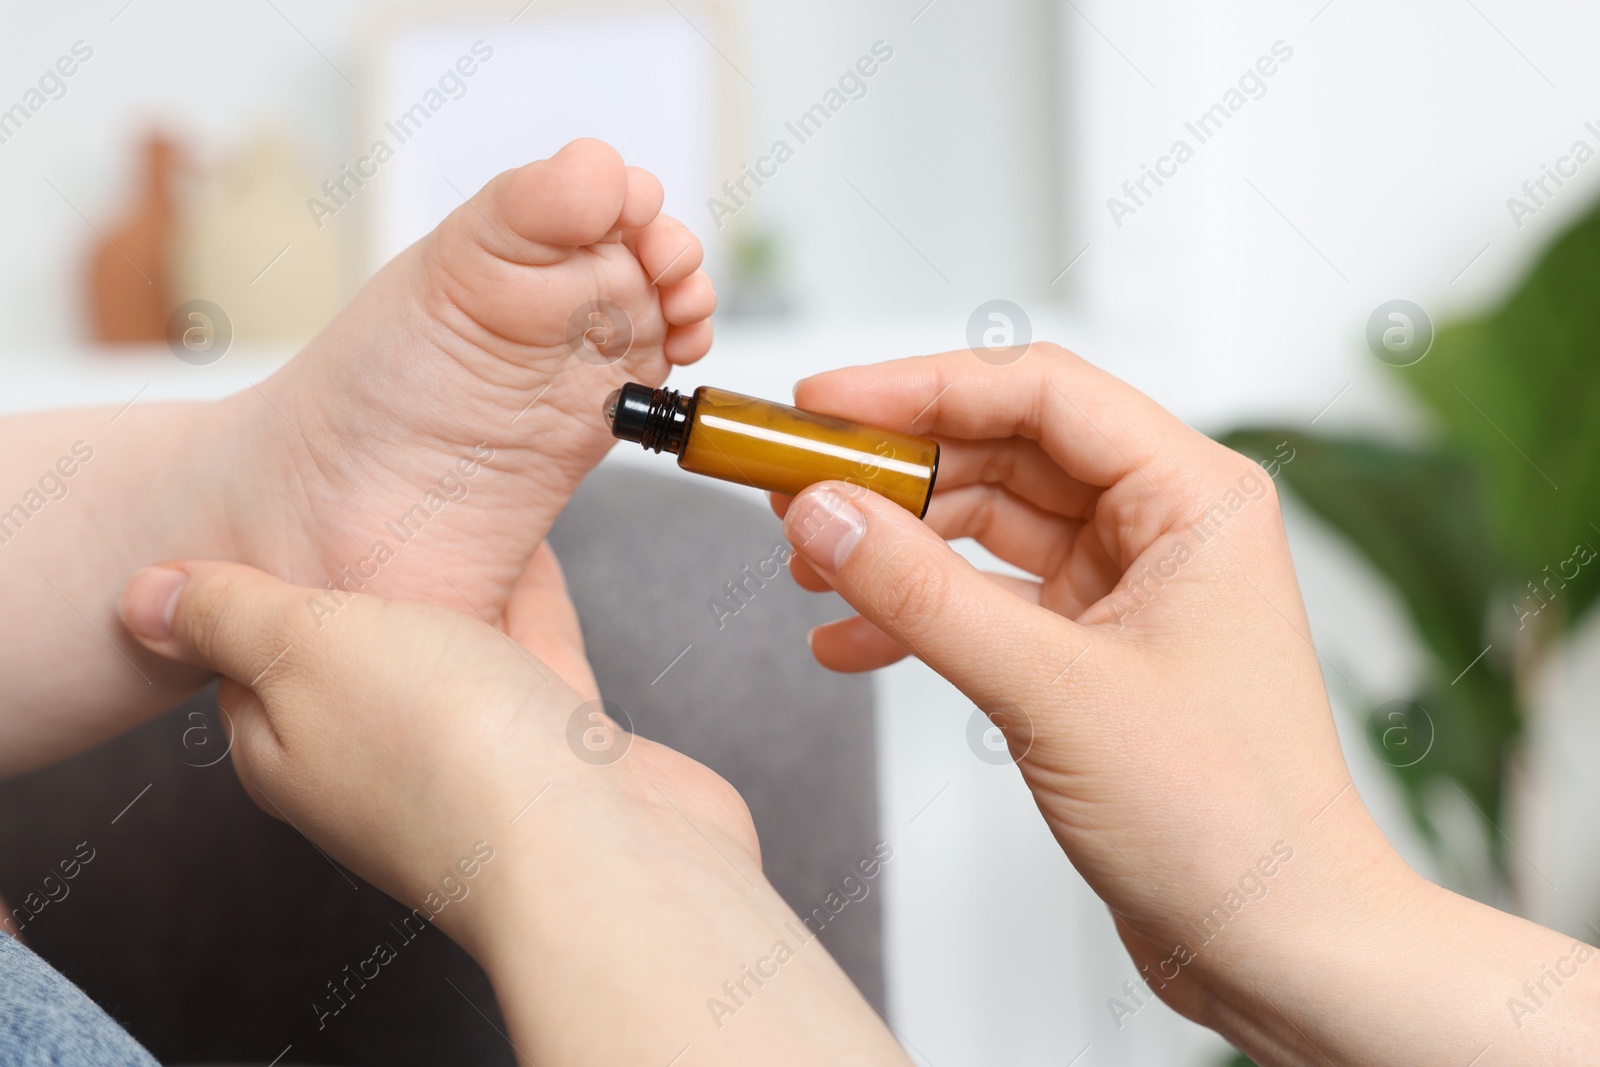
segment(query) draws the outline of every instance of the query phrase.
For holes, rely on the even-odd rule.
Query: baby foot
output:
[[[625,166],[615,150],[599,141],[579,140],[547,159],[502,174],[384,268],[304,350],[270,379],[222,403],[228,438],[237,445],[234,519],[239,558],[302,584],[335,585],[323,611],[336,612],[339,589],[446,603],[499,623],[509,592],[573,490],[613,442],[601,416],[604,397],[628,379],[660,384],[672,365],[692,363],[709,349],[715,297],[697,239],[678,221],[661,215],[662,187],[646,171]]]

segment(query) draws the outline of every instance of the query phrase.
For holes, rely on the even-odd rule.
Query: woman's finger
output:
[[[1211,443],[1132,387],[1057,346],[1036,342],[1015,362],[1001,367],[986,363],[965,350],[827,372],[797,383],[795,394],[797,407],[903,431],[939,437],[983,440],[1022,437],[1039,442],[1045,452],[1073,478],[1089,486],[1109,487],[1137,472],[1145,477],[1181,470],[1183,461]]]
[[[1101,492],[1100,487],[1089,485],[1070,476],[1034,441],[1020,437],[985,440],[944,439],[941,443],[938,471],[935,486],[937,492],[973,485],[994,485],[1003,487],[1022,499],[1044,510],[1080,519],[1091,513]]]
[[[970,536],[1000,559],[1037,576],[1052,574],[1068,558],[1085,523],[1047,513],[994,485],[978,484],[936,492],[923,522],[947,541]],[[790,573],[798,585],[811,592],[826,592],[834,588],[798,553],[790,557]],[[1086,597],[1085,604],[1099,598],[1115,581],[1116,573],[1093,574],[1089,588],[1099,591]],[[774,508],[782,517],[793,498],[773,496]],[[1091,557],[1110,566],[1102,554],[1092,553]]]
[[[823,482],[797,496],[785,519],[785,532],[800,554],[864,617],[979,702],[1007,700],[1048,686],[1054,653],[1086,647],[1089,636],[1079,626],[1003,589],[961,557],[940,537],[900,507],[866,490],[840,482]]]
[[[893,664],[908,655],[908,650],[863,617],[856,615],[820,625],[809,632],[808,642],[815,657],[820,665],[842,673],[855,673],[879,669]],[[1040,583],[985,571],[985,576],[1000,587],[1009,590],[1026,601],[1039,603],[1041,595]]]
[[[817,593],[830,592],[832,588],[827,579],[822,576],[799,554],[792,554],[789,561],[790,573],[797,585],[808,591]]]
[[[858,673],[886,667],[906,657],[908,650],[859,614],[817,626],[808,634],[808,643],[817,662],[828,669],[843,673]]]
[[[291,655],[295,646],[310,646],[324,619],[319,607],[330,617],[338,609],[324,602],[320,592],[291,585],[252,567],[231,563],[190,561],[147,568],[137,573],[125,587],[120,605],[122,617],[130,632],[146,647],[166,657],[216,672],[251,687]]]
[[[1034,575],[1042,576],[1054,573],[1068,557],[1085,522],[1047,512],[996,485],[976,484],[935,493],[924,520],[926,525],[948,541],[970,536],[1000,559]]]

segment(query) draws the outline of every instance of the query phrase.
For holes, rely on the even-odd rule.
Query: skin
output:
[[[678,753],[636,737],[617,761],[598,765],[578,758],[569,739],[569,721],[598,695],[554,556],[544,548],[508,600],[505,632],[446,607],[357,596],[320,629],[303,610],[311,591],[237,564],[193,562],[145,570],[128,585],[121,613],[151,652],[224,675],[219,700],[234,728],[231,754],[244,786],[265,810],[292,822],[334,857],[404,903],[436,913],[435,923],[483,964],[495,987],[520,1061],[552,1066],[674,1062],[702,1064],[909,1064],[878,1017],[820,945],[796,938],[803,925],[763,878],[754,828],[739,796],[714,773]],[[735,1001],[723,986],[771,955],[779,941],[795,952]],[[708,1008],[713,997],[738,1009],[720,1016]]]
[[[159,405],[24,417],[0,423],[0,451],[17,501],[80,440],[96,451],[0,548],[17,611],[0,619],[8,685],[0,718],[0,774],[42,765],[131,727],[221,672],[241,777],[254,796],[398,899],[420,905],[477,841],[497,842],[470,895],[436,917],[491,973],[522,1056],[543,1063],[667,1062],[687,1043],[701,1062],[904,1063],[903,1054],[819,946],[807,946],[719,1028],[704,1005],[794,921],[763,879],[748,816],[724,783],[684,758],[638,739],[625,759],[602,769],[574,757],[565,724],[595,692],[543,533],[608,443],[599,402],[624,379],[656,382],[709,347],[713,296],[692,237],[659,214],[660,187],[597,142],[576,142],[551,160],[508,172],[386,268],[300,356],[257,388],[214,405]],[[803,586],[836,589],[861,613],[815,633],[816,658],[837,670],[864,670],[916,653],[995,717],[1058,843],[1112,910],[1120,933],[1157,995],[1265,1063],[1578,1064],[1600,1033],[1600,984],[1587,946],[1429,885],[1401,862],[1359,801],[1342,760],[1270,482],[1259,468],[1186,428],[1146,398],[1059,349],[1037,344],[1001,368],[959,353],[837,372],[801,383],[796,402],[813,410],[942,438],[940,488],[925,525],[870,492],[833,482],[781,502]],[[347,569],[470,452],[478,466],[465,488],[357,587]],[[634,337],[626,357],[600,367],[573,356],[572,314],[602,296],[627,313]],[[971,535],[1037,581],[982,576],[944,544]],[[141,572],[116,612],[116,589],[138,565],[178,557],[245,560],[299,585],[232,563],[185,563]],[[341,582],[336,613],[313,610],[325,581]],[[30,669],[68,658],[72,673]]]
[[[681,225],[660,215],[660,185],[598,142],[578,141],[548,160],[504,174],[391,264],[291,363],[255,388],[216,404],[139,406],[0,419],[0,448],[19,501],[43,472],[57,471],[0,554],[19,611],[0,614],[8,689],[0,698],[0,774],[46,764],[136,725],[220,672],[235,764],[250,795],[391,894],[422,909],[484,964],[501,996],[520,1057],[543,1065],[670,1061],[692,1043],[695,1063],[906,1063],[882,1024],[821,946],[792,936],[802,926],[761,875],[757,840],[741,799],[706,768],[640,738],[610,767],[579,760],[568,741],[568,722],[598,696],[557,567],[542,538],[577,484],[611,444],[600,404],[624,380],[656,381],[707,351],[715,296],[700,266],[701,248]],[[573,312],[603,297],[632,327],[627,348],[600,335],[587,360],[574,350]],[[753,997],[732,1000],[724,989],[787,937],[795,952]],[[117,600],[128,572],[156,559],[210,555],[255,563],[304,586],[231,562],[147,568]],[[420,532],[400,540],[385,527],[435,491]],[[347,576],[381,536],[396,550],[373,575]],[[707,1010],[713,996],[738,1006],[732,1018]],[[63,661],[74,671],[36,671],[33,664]]]
[[[660,212],[660,185],[598,142],[578,141],[550,159],[502,175],[379,274],[303,352],[259,386],[216,404],[138,406],[0,420],[0,452],[21,495],[81,439],[86,454],[5,542],[0,560],[27,612],[0,616],[9,687],[0,700],[0,774],[49,763],[131,727],[220,673],[236,768],[252,797],[398,899],[418,907],[485,965],[503,1002],[519,1056],[544,1065],[671,1061],[692,1044],[695,1063],[906,1063],[885,1027],[822,948],[793,935],[804,928],[761,875],[758,843],[742,800],[708,769],[639,738],[619,762],[599,767],[576,757],[568,725],[598,697],[556,563],[542,538],[577,484],[612,442],[599,414],[604,397],[625,380],[654,382],[708,350],[714,297],[694,237]],[[631,344],[593,335],[598,350],[577,353],[573,315],[600,298],[630,326]],[[751,996],[746,967],[770,958],[781,939],[795,953]],[[117,597],[129,572],[156,559],[214,556],[257,564],[203,563],[147,568]],[[422,502],[420,532],[401,537],[389,527]],[[380,537],[394,550],[375,568],[362,566]],[[721,1017],[708,1009],[713,997],[738,1009]],[[74,672],[29,669],[65,659]]]
[[[797,402],[811,409],[941,438],[941,486],[925,525],[866,489],[827,482],[777,506],[799,554],[795,577],[809,589],[836,589],[861,613],[813,633],[817,659],[836,669],[867,670],[914,652],[943,673],[1000,724],[1047,823],[1079,871],[1104,899],[1150,991],[1267,1064],[1582,1064],[1600,1026],[1593,949],[1425,882],[1394,854],[1350,786],[1295,581],[1271,480],[1262,469],[1188,429],[1147,399],[1072,355],[1038,344],[1001,368],[959,353],[836,372],[800,384]],[[277,647],[294,649],[255,682],[263,713],[240,712],[240,775],[338,855],[406,900],[450,853],[443,845],[550,780],[549,800],[573,796],[568,780],[627,784],[547,805],[528,835],[529,870],[509,893],[483,893],[483,922],[456,911],[447,930],[483,960],[524,1041],[555,1062],[594,1050],[586,1023],[597,991],[635,997],[645,1038],[622,1046],[629,1056],[660,1054],[695,1016],[674,993],[707,950],[735,974],[739,955],[723,937],[757,945],[764,885],[737,877],[755,855],[747,819],[701,768],[644,743],[621,764],[633,778],[581,768],[573,780],[548,761],[567,703],[593,691],[563,607],[536,559],[527,608],[513,596],[507,624],[572,687],[531,718],[536,739],[500,770],[439,775],[432,764],[477,759],[516,736],[492,692],[500,676],[450,641],[409,642],[378,627],[324,654],[325,632],[256,617],[278,594],[241,569],[181,564],[193,576],[174,602],[172,571],[147,572],[130,587],[124,613],[156,651],[244,678],[257,675]],[[734,1056],[781,1062],[848,1062],[844,1050],[803,1044],[810,1032],[846,1034],[855,1062],[904,1061],[827,967],[744,1007],[737,1024],[765,1030]],[[947,547],[952,536],[973,536],[1037,581],[982,575]],[[452,782],[417,806],[362,803],[397,779]],[[583,920],[594,901],[642,925],[604,944]],[[403,709],[412,693],[440,708],[420,715],[363,710],[349,695],[370,689]],[[462,804],[460,781],[484,791],[442,836],[427,829]],[[377,734],[401,752],[344,756]],[[320,689],[274,679],[301,670],[330,680]],[[463,727],[486,708],[493,746]],[[653,788],[696,833],[692,837],[650,798]],[[361,599],[336,624],[364,627]],[[374,679],[358,665],[374,655],[387,664]],[[519,778],[519,789],[497,792],[496,774]],[[639,973],[614,961],[632,954],[647,964]],[[556,863],[573,878],[539,878]],[[174,607],[174,638],[159,634]],[[280,746],[250,742],[252,727]],[[395,618],[415,606],[382,605]],[[716,976],[707,964],[690,987]]]
[[[205,673],[154,657],[129,638],[115,618],[117,594],[135,569],[164,559],[211,558],[246,562],[297,583],[447,604],[499,626],[514,586],[575,486],[613,442],[599,414],[605,396],[625,380],[660,383],[672,365],[691,363],[708,351],[715,294],[701,266],[701,246],[680,222],[661,215],[661,185],[601,142],[580,139],[553,156],[501,175],[378,273],[340,314],[288,364],[258,385],[214,404],[160,404],[39,414],[0,420],[0,524],[13,504],[23,505],[21,524],[0,525],[0,574],[20,610],[0,613],[0,774],[20,773],[91,747],[170,707],[205,681]],[[602,298],[631,323],[631,346],[597,332],[598,353],[578,354],[584,308]],[[388,526],[420,504],[426,521],[403,542]],[[380,566],[370,562],[380,540],[393,552]],[[40,671],[36,664],[66,661],[74,671]],[[72,456],[77,441],[93,455],[82,463]]]
[[[1275,490],[1264,469],[1193,431],[1132,388],[1054,346],[1036,344],[999,367],[960,352],[831,372],[799,383],[795,402],[806,409],[941,439],[940,473],[926,525],[867,489],[827,482],[775,504],[798,551],[793,574],[809,590],[835,590],[860,614],[820,627],[811,637],[817,660],[837,670],[869,670],[913,653],[955,684],[999,725],[1055,839],[1113,913],[1121,937],[1154,992],[1185,1016],[1215,1029],[1262,1064],[1580,1064],[1600,1037],[1600,965],[1587,945],[1428,884],[1394,853],[1350,784],[1285,538]],[[981,574],[945,543],[970,536],[1033,580]]]

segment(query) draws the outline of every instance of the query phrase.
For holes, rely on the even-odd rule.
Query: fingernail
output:
[[[798,510],[791,506],[786,522],[793,543],[813,565],[830,574],[837,573],[844,565],[865,533],[866,519],[861,510],[833,489],[823,489],[808,494],[804,499],[804,506]]]
[[[122,614],[124,622],[133,633],[147,640],[165,640],[172,635],[172,624],[178,599],[188,577],[185,572],[166,567],[151,567],[138,572],[128,583],[122,601]]]

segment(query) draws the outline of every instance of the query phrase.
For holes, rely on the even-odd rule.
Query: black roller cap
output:
[[[652,404],[654,391],[651,387],[638,383],[627,383],[608,397],[605,414],[615,438],[634,442],[642,442]]]

